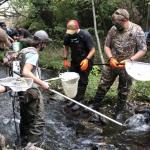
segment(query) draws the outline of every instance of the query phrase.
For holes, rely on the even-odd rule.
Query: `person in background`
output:
[[[105,67],[105,68],[102,72],[101,78],[93,103],[93,109],[99,111],[99,108],[104,97],[117,77],[118,77],[118,94],[117,105],[115,111],[115,118],[119,120],[122,120],[122,113],[125,109],[127,97],[130,91],[130,88],[132,84],[132,80],[130,76],[126,72],[124,63],[127,61],[133,61],[137,60],[142,57],[146,53],[147,49],[145,37],[144,33],[142,29],[139,25],[132,23],[129,19],[129,14],[127,10],[123,9],[118,9],[113,13],[112,18],[112,23],[114,24],[109,31],[106,38],[104,49],[106,55],[109,61],[110,65]],[[91,120],[96,118],[100,118],[98,116],[93,114]]]
[[[0,21],[0,27],[7,33],[8,37],[8,38],[11,43],[14,42],[13,36],[14,30],[12,29],[7,27],[5,22],[4,21]]]
[[[31,37],[31,34],[27,29],[23,28],[19,28],[17,29],[19,36],[20,39],[25,38]]]
[[[10,41],[8,36],[4,30],[0,28],[0,51],[4,51],[4,49],[10,48],[12,45]]]
[[[88,77],[93,65],[93,60],[95,52],[95,49],[92,37],[88,31],[84,30],[79,28],[79,25],[77,20],[69,20],[67,24],[67,29],[66,34],[64,38],[64,67],[68,69],[73,72],[79,73],[80,77],[79,83],[78,86],[78,91],[76,96],[74,99],[80,102],[84,102],[84,97],[87,85],[88,85]],[[74,103],[72,102],[71,102],[66,105],[67,108],[71,108],[71,110],[75,111],[79,109],[80,107]],[[70,62],[68,59],[68,58],[71,52],[71,64]]]
[[[13,44],[15,45],[14,48],[14,49],[17,48],[17,50],[20,50],[31,45],[27,45],[27,43],[23,42],[25,41],[23,40],[31,37],[31,34],[30,33],[27,29],[23,28],[16,28],[16,35],[14,37],[15,42]],[[16,44],[17,44],[18,47],[16,47]]]
[[[11,46],[11,44],[8,39],[6,32],[2,29],[0,29],[0,44],[4,47],[2,48],[9,47]],[[5,141],[5,138],[0,132],[0,149],[5,149],[5,143],[6,145]],[[9,89],[8,87],[0,85],[0,94],[3,93],[7,92]]]
[[[12,46],[11,45],[11,44],[6,33],[3,29],[0,28],[0,45],[4,48]],[[7,87],[0,85],[0,93],[3,93],[7,91],[9,89]]]

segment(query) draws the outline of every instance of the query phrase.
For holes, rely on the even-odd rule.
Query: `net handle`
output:
[[[79,105],[84,108],[96,114],[97,114],[102,117],[107,119],[116,124],[123,127],[125,125],[121,123],[103,114],[89,107],[88,107],[85,105],[76,101],[75,100],[64,95],[59,92],[56,91],[52,89],[49,89],[50,91],[63,97],[77,104],[78,105]]]

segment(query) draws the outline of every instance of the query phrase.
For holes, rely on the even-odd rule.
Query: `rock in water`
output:
[[[5,138],[1,133],[0,135],[0,149],[2,150],[6,150],[6,148],[5,145],[6,147],[5,142]]]
[[[44,150],[44,149],[34,146],[34,144],[32,143],[28,143],[27,146],[22,150]]]

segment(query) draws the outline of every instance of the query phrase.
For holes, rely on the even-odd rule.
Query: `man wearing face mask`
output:
[[[70,20],[67,24],[67,29],[66,34],[64,40],[64,66],[65,68],[69,68],[69,72],[70,71],[79,73],[80,77],[78,88],[78,92],[75,98],[74,99],[80,102],[82,101],[83,102],[86,89],[88,82],[88,77],[93,65],[93,57],[95,53],[95,49],[94,45],[93,40],[89,32],[79,28],[79,25],[77,20]],[[79,106],[74,103],[71,102],[65,107],[70,108],[72,107],[72,111],[75,111],[79,109]],[[69,49],[70,47],[71,59],[71,64],[68,60],[69,53]]]
[[[127,97],[130,90],[131,84],[132,86],[132,81],[128,74],[127,73],[124,65],[125,61],[135,61],[142,57],[146,53],[147,49],[145,37],[144,33],[141,27],[140,26],[129,21],[129,14],[127,10],[123,9],[117,9],[112,16],[112,21],[114,25],[111,28],[108,33],[106,38],[104,50],[107,57],[110,65],[105,68],[102,72],[101,80],[94,98],[93,109],[99,110],[100,105],[106,94],[117,77],[119,81],[118,86],[118,94],[117,105],[115,111],[115,118],[118,119],[122,120],[122,112],[125,108]],[[95,120],[99,118],[97,115],[93,115],[92,118],[93,121],[95,117]]]

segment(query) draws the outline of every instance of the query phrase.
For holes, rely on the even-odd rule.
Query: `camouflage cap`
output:
[[[70,20],[67,24],[67,29],[66,33],[68,34],[72,34],[76,33],[79,28],[79,25],[77,20]]]
[[[118,9],[113,13],[112,18],[114,20],[120,20],[125,19],[129,19],[129,14],[127,10],[125,9]]]

